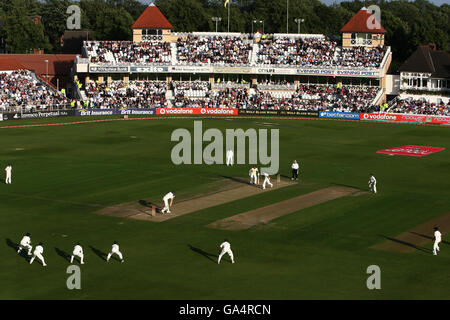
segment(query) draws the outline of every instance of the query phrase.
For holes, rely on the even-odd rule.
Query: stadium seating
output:
[[[68,106],[68,101],[65,96],[51,89],[44,83],[36,78],[32,72],[27,70],[19,70],[17,71],[0,73],[0,111],[13,110],[19,107],[24,108],[25,111],[40,110],[46,110],[50,108],[58,107],[62,108]]]
[[[434,115],[445,116],[450,116],[450,100],[446,105],[444,102],[438,103],[432,103],[425,100],[420,100],[408,99],[406,100],[400,100],[388,111],[393,113],[416,114]]]
[[[128,86],[122,81],[113,81],[109,84],[99,84],[91,81],[86,88],[86,94],[88,98],[89,108],[96,108],[136,108],[164,107],[167,106],[166,96],[167,88],[167,83],[162,81],[130,81]]]

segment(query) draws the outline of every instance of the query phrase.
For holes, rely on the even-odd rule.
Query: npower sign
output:
[[[220,115],[238,115],[238,109],[232,109],[212,108],[156,108],[156,115]]]

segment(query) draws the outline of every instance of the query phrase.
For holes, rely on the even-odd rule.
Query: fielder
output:
[[[5,181],[6,184],[11,184],[11,180],[12,168],[11,164],[8,164],[6,168],[5,169],[6,178]]]
[[[31,244],[30,233],[26,233],[26,234],[22,239],[20,242],[19,247],[17,253],[21,254],[20,253],[23,248],[27,248],[28,250],[28,255],[31,256],[31,252],[32,248]]]
[[[258,170],[256,166],[252,166],[254,167],[249,170],[250,182],[250,184],[257,184],[258,182]]]
[[[226,155],[227,159],[226,164],[228,166],[233,166],[234,162],[234,153],[232,149],[228,149]]]
[[[112,255],[113,254],[117,254],[123,264],[124,261],[123,256],[119,249],[120,249],[119,246],[116,241],[114,241],[111,252],[110,252],[107,257],[107,261],[108,263],[110,259]]]
[[[221,258],[222,258],[224,254],[228,254],[230,257],[233,264],[235,263],[234,260],[234,256],[232,251],[231,250],[231,246],[227,239],[225,239],[223,243],[220,245],[219,250],[221,250],[221,252],[218,258],[218,264],[220,264]]]
[[[434,230],[435,230],[434,235],[434,240],[433,251],[433,255],[437,255],[437,252],[440,251],[439,244],[441,242],[442,238],[441,232],[438,229],[438,227],[435,227]]]
[[[293,163],[291,166],[292,172],[292,176],[291,180],[298,180],[299,165],[295,159]]]
[[[175,192],[173,191],[168,193],[163,197],[164,205],[165,205],[162,211],[161,212],[162,214],[167,213],[171,214],[170,208],[173,204],[173,200],[175,197]],[[169,205],[169,201],[170,199],[170,203]]]
[[[373,174],[370,174],[369,183],[368,181],[369,187],[370,192],[372,192],[376,194],[377,192],[376,183],[377,183],[376,179]]]
[[[34,253],[33,251],[33,256],[30,261],[30,264],[32,264],[36,257],[40,260],[41,260],[42,264],[44,267],[47,266],[45,263],[44,257],[42,255],[44,250],[43,249],[42,242],[40,242],[35,248]]]
[[[273,185],[270,180],[270,176],[265,172],[261,174],[265,177],[262,187],[262,189],[266,189],[266,184],[270,185],[271,189],[273,186]]]
[[[81,243],[77,243],[77,245],[75,245],[71,258],[70,262],[72,265],[75,256],[78,256],[80,259],[80,263],[83,264],[84,264],[84,257],[83,250],[80,244]]]

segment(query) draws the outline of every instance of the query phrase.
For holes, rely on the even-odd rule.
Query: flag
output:
[[[230,0],[225,0],[224,6],[227,7],[228,3],[229,5]]]

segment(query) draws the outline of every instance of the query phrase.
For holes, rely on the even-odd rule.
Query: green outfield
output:
[[[176,190],[180,197],[205,194],[224,176],[246,177],[250,165],[237,165],[231,168],[224,165],[172,165],[170,154],[175,143],[170,141],[172,131],[179,128],[193,129],[193,119],[120,121],[57,126],[0,129],[1,144],[0,157],[1,174],[9,161],[13,166],[12,185],[0,184],[0,299],[450,299],[450,247],[445,241],[450,238],[444,233],[440,253],[436,257],[426,250],[414,250],[408,253],[370,248],[434,218],[450,213],[450,128],[444,127],[332,121],[260,119],[203,119],[203,128],[226,129],[280,129],[280,173],[288,177],[293,159],[300,161],[301,181],[297,184],[255,195],[158,223],[96,215],[96,211],[109,206],[149,199],[160,199],[167,191]],[[367,190],[368,175],[375,172],[379,193],[343,197],[304,209],[243,231],[226,231],[205,227],[215,221],[331,186],[346,186]],[[81,290],[68,290],[66,286],[68,262],[63,253],[70,254],[77,240],[84,246],[86,264],[81,267]],[[25,232],[30,232],[33,245],[43,241],[47,268],[42,267],[37,260],[31,265],[13,249]],[[419,145],[447,148],[441,152],[422,158],[376,154],[378,150],[406,145]],[[368,290],[366,268],[377,264],[381,269],[381,290]],[[227,258],[217,266],[218,245],[228,237],[237,263],[231,264]],[[113,260],[107,264],[97,253],[108,253],[114,239],[119,242],[126,263]],[[0,123],[10,125],[79,121],[78,117]],[[424,247],[432,249],[431,239]]]

